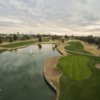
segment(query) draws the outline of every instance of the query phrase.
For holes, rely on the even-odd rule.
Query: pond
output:
[[[43,67],[46,60],[47,59],[50,57],[55,56],[59,56],[60,54],[57,50],[55,46],[56,45],[50,44],[44,44],[42,45],[33,45],[28,47],[15,50],[3,52],[4,53],[0,54],[0,100],[55,100],[56,96],[55,92],[51,89],[51,88],[46,82],[44,79],[43,71]]]

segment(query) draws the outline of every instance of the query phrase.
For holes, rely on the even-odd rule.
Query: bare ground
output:
[[[95,67],[99,69],[100,69],[100,64],[96,64]]]

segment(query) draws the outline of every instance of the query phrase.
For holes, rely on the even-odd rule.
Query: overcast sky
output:
[[[100,0],[0,0],[0,33],[18,33],[16,32],[23,33],[33,33],[38,34],[36,33],[44,34],[42,33],[63,34],[73,35],[71,34],[78,35],[88,35],[90,34],[96,36],[100,36]]]

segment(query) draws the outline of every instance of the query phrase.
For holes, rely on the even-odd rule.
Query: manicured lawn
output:
[[[39,41],[37,40],[32,41],[22,42],[12,44],[1,46],[2,47],[8,48],[12,48],[20,46],[22,46],[35,43]],[[47,38],[48,39],[43,39],[42,42],[46,42],[51,40]]]
[[[62,70],[63,73],[60,79],[60,93],[59,100],[100,100],[100,69],[95,68],[95,64],[100,64],[100,57],[95,57],[86,55],[71,53],[72,52],[68,52],[68,53],[72,54],[63,58],[59,59],[59,62],[57,66],[60,70]],[[77,48],[76,51],[78,51],[77,49],[79,48]]]
[[[66,46],[65,49],[77,52],[86,53],[92,54],[84,50],[84,46],[79,42],[70,42],[67,44],[70,44],[70,46]]]
[[[94,57],[86,56],[75,54],[71,55],[73,56],[68,56],[68,57],[62,58],[59,60],[60,62],[57,67],[63,71],[63,74],[60,79],[60,95],[59,100],[100,100],[100,69],[95,68],[95,64],[96,64],[100,63],[100,57]],[[79,57],[77,56],[81,57],[85,57],[87,60],[90,59],[87,65],[89,66],[87,67],[86,65],[86,67],[85,70],[83,65],[83,69],[80,70],[79,66],[75,66],[78,68],[74,69],[73,68],[73,72],[71,74],[71,70],[68,69],[69,67],[68,65],[68,68],[64,68],[61,63],[62,63],[61,61],[66,58],[68,60],[69,57],[70,60],[70,57]],[[83,81],[83,76],[81,78],[80,74],[82,73],[85,77]],[[67,61],[66,60],[65,65],[67,65],[68,61]],[[88,70],[90,74],[88,76]],[[68,70],[70,71],[68,73],[67,69]],[[89,67],[89,69],[86,69],[87,68]],[[73,74],[75,75],[70,75]],[[79,79],[80,77],[80,81]],[[76,63],[77,65],[77,62]]]
[[[60,65],[64,73],[67,75],[71,78],[75,80],[81,80],[88,79],[91,75],[91,71],[88,67],[87,62],[88,64],[89,60],[87,57],[81,56],[66,56],[68,57],[64,57],[61,59],[60,59],[59,63],[60,61]]]

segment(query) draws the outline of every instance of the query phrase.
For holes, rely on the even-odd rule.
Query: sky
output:
[[[79,36],[89,35],[100,36],[100,0],[0,0],[0,33],[18,33],[16,32],[27,34],[48,34],[67,35],[81,35]]]

